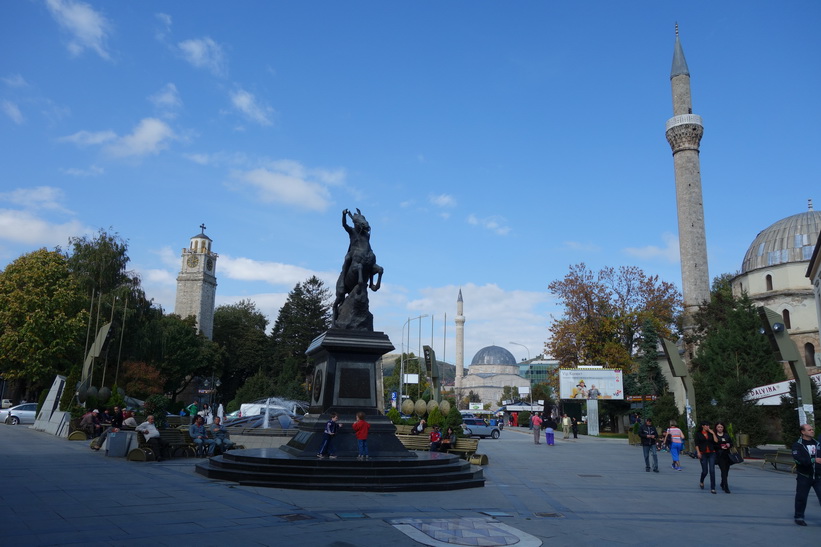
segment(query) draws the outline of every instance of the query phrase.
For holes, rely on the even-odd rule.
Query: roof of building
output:
[[[751,244],[746,253],[742,265],[742,273],[786,263],[806,262],[810,260],[815,245],[821,231],[821,211],[814,211],[810,203],[809,210],[780,220],[759,233]]]
[[[674,49],[674,53],[670,78],[681,75],[689,75],[689,70],[686,61],[681,43],[678,34],[678,27],[676,24],[676,39]]]
[[[484,364],[493,365],[517,365],[516,359],[510,351],[498,346],[492,345],[481,349],[476,353],[470,365],[480,365]]]

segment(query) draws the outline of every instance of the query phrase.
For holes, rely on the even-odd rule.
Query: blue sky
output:
[[[171,313],[181,250],[203,222],[218,254],[218,305],[252,298],[272,321],[292,286],[315,274],[333,288],[347,245],[340,211],[359,207],[373,226],[372,245],[385,272],[382,290],[370,295],[376,330],[385,331],[399,349],[405,320],[424,314],[421,343],[433,343],[439,357],[453,362],[455,301],[460,286],[465,299],[467,362],[484,345],[503,345],[519,359],[541,353],[556,306],[546,287],[580,261],[594,269],[631,264],[680,286],[673,165],[663,126],[672,113],[669,77],[677,20],[692,78],[693,110],[704,118],[701,163],[711,276],[737,270],[755,234],[779,219],[806,210],[809,197],[821,208],[818,186],[821,3],[815,1],[453,2],[207,2],[19,0],[0,3],[0,267],[33,249],[66,245],[69,237],[111,228],[129,241],[132,264],[149,296]],[[418,349],[419,321],[411,321],[410,347]]]

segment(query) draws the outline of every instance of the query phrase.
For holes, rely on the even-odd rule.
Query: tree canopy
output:
[[[751,388],[785,380],[783,368],[774,358],[766,337],[759,334],[760,322],[755,306],[745,293],[740,297],[733,297],[729,276],[721,276],[713,283],[710,302],[700,308],[694,317],[696,325],[693,335],[698,345],[692,368],[699,417],[712,422],[720,419],[735,425],[734,430],[750,434],[752,444],[759,444],[767,440],[763,424],[765,409],[744,399],[746,394]]]
[[[26,392],[31,393],[50,384],[57,373],[66,374],[70,367],[82,363],[83,355],[83,338],[85,334],[87,314],[84,309],[84,299],[76,281],[70,274],[66,259],[60,252],[41,249],[20,257],[8,265],[0,275],[0,372],[8,379],[22,381]]]
[[[550,339],[546,345],[546,350],[564,366],[597,365],[631,370],[644,323],[650,321],[659,336],[669,337],[675,326],[681,307],[681,296],[673,284],[660,280],[658,276],[648,276],[638,267],[604,268],[598,272],[593,272],[582,263],[571,267],[564,279],[551,282],[548,288],[565,308],[562,317],[554,321],[550,328]]]
[[[284,387],[290,384],[291,392],[295,384],[300,385],[304,383],[310,371],[305,352],[312,340],[329,328],[331,315],[330,292],[317,277],[313,276],[307,281],[297,284],[289,294],[287,299],[280,311],[271,334],[273,353],[272,373],[278,386]]]
[[[255,303],[249,300],[242,300],[236,304],[217,306],[214,316],[213,341],[222,348],[221,354],[222,384],[219,389],[219,400],[230,401],[235,397],[238,389],[254,374],[270,365],[272,361],[271,348],[266,331],[268,321],[264,314],[257,309]]]

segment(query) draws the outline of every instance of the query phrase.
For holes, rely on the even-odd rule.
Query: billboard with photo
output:
[[[621,369],[560,369],[560,399],[573,399],[624,400],[623,378]]]

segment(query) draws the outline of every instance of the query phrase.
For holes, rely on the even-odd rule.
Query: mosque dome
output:
[[[821,231],[821,211],[812,210],[812,204],[810,210],[788,217],[776,222],[759,233],[751,244],[746,253],[742,265],[742,274],[758,269],[783,264],[809,261],[812,255],[814,247]]]
[[[473,358],[471,365],[517,365],[516,359],[511,352],[501,347],[491,345],[493,346],[488,346],[478,351]]]

